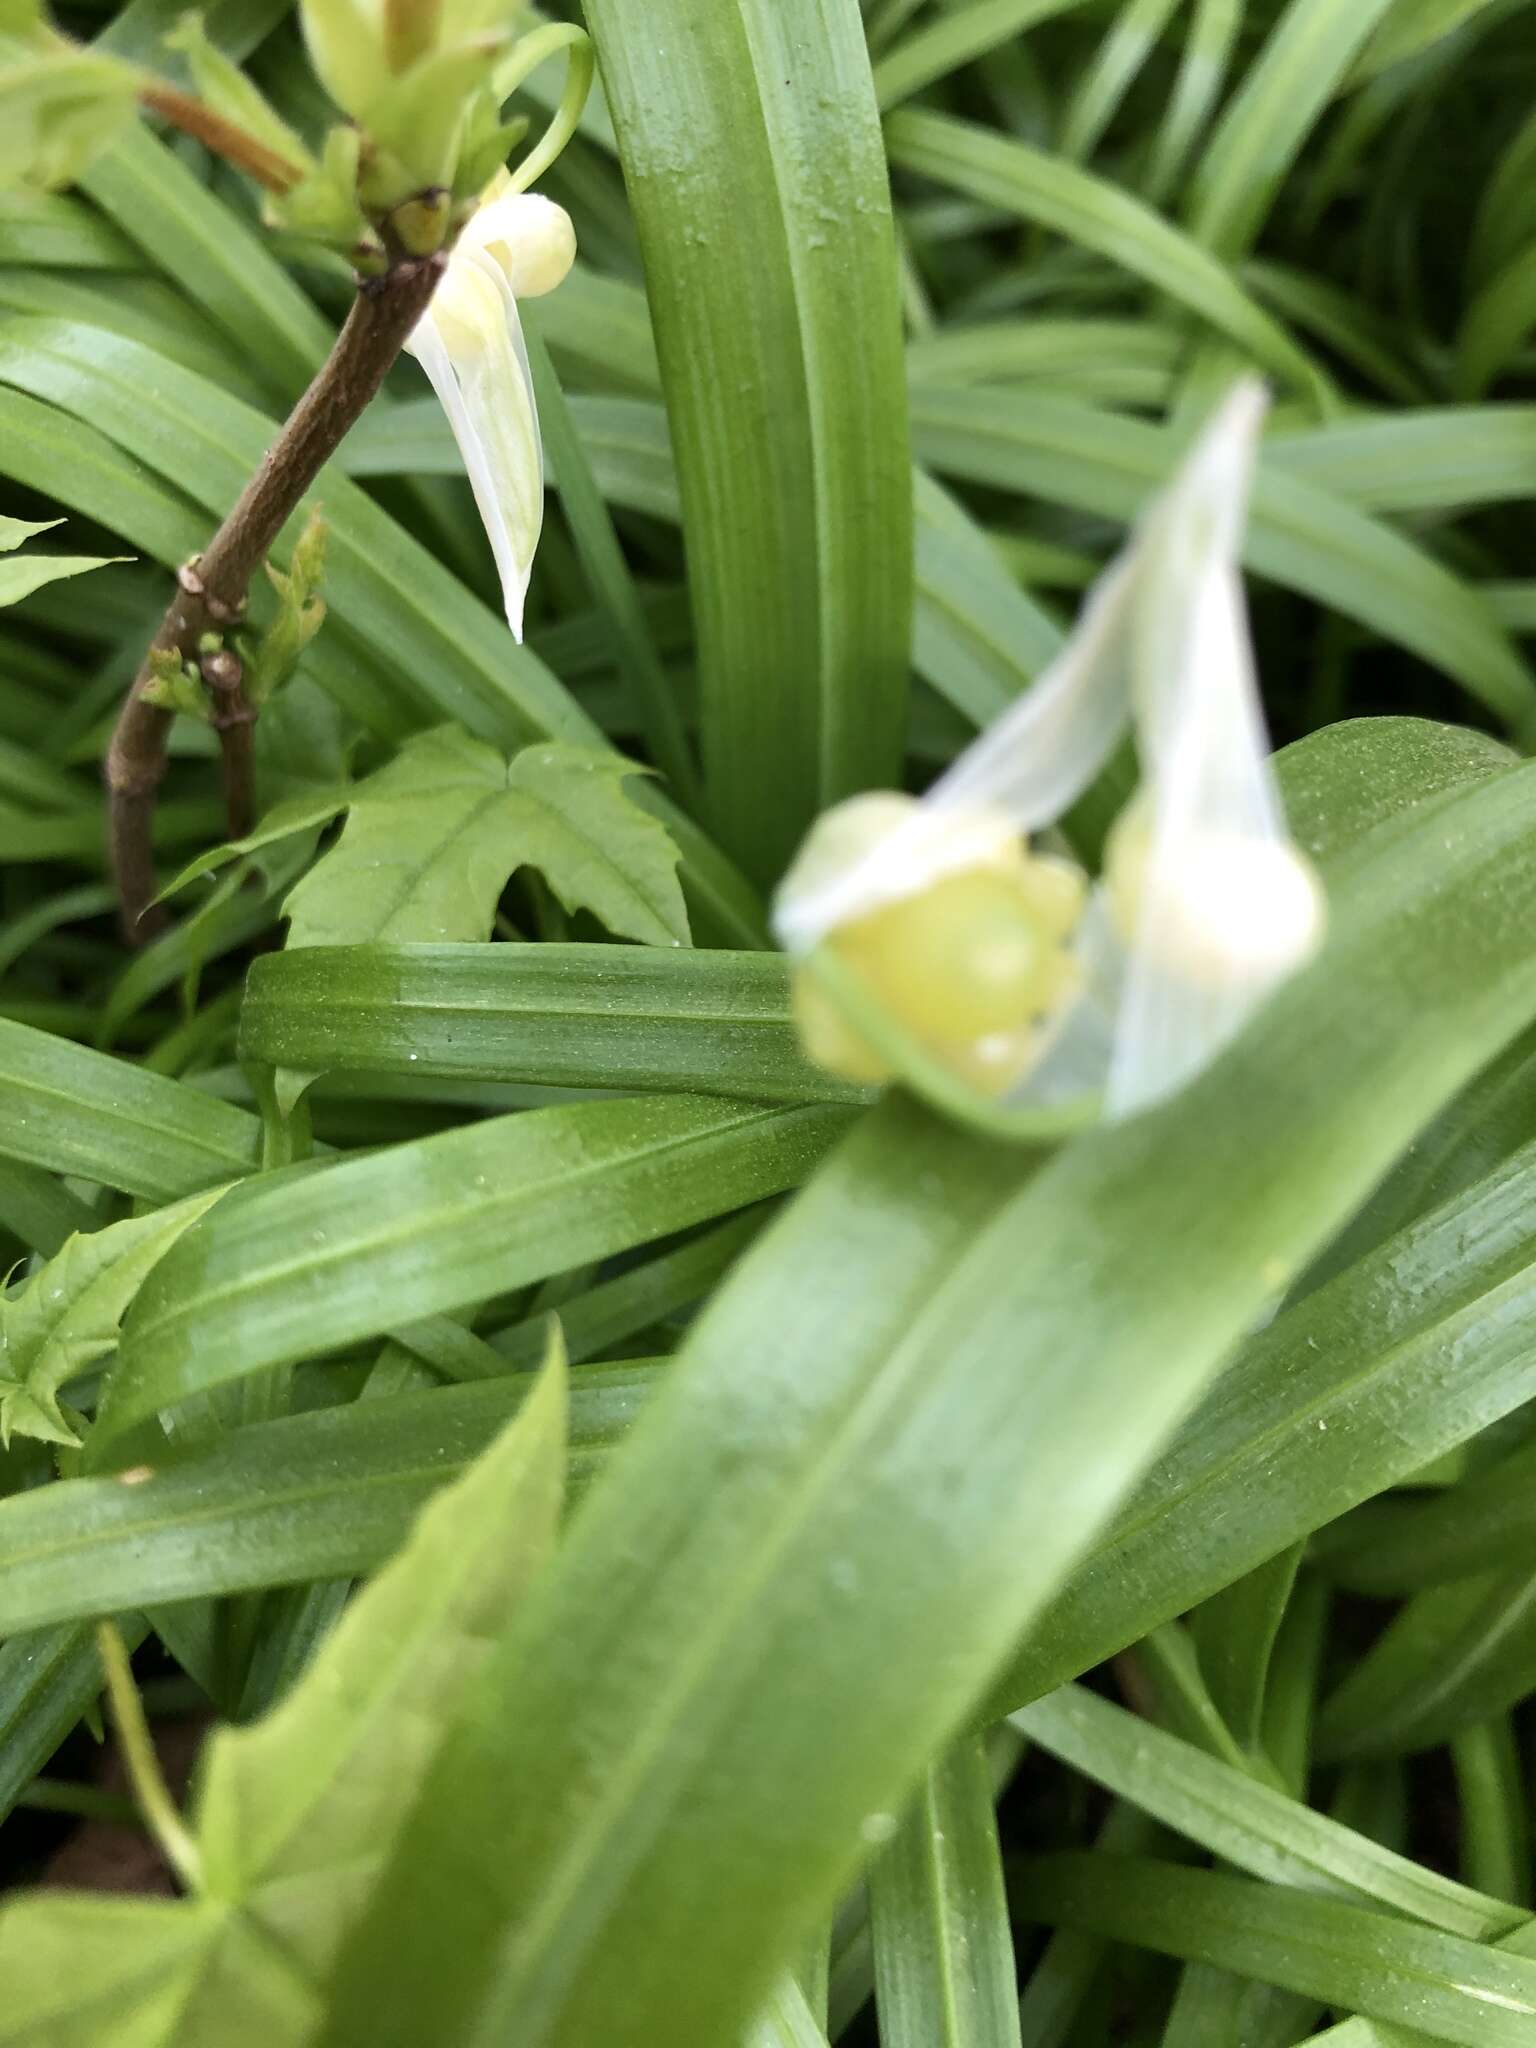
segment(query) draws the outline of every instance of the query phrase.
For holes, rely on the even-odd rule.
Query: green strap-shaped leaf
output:
[[[760,1101],[859,1101],[865,1093],[820,1072],[804,1056],[790,1015],[788,966],[780,954],[626,948],[608,945],[310,946],[258,959],[251,968],[241,1022],[242,1056],[313,1071],[358,1071],[621,1089],[700,1090]]]
[[[1208,141],[1189,191],[1190,230],[1197,241],[1229,260],[1245,253],[1257,235],[1300,149],[1363,45],[1398,0],[1359,0],[1344,9],[1332,0],[1290,0]]]
[[[1412,1598],[1324,1704],[1318,1730],[1320,1753],[1329,1760],[1410,1754],[1441,1742],[1526,1698],[1536,1685],[1536,1567],[1524,1562],[1481,1576],[1427,1589]]]
[[[1059,143],[1060,154],[1079,162],[1091,157],[1136,78],[1156,50],[1177,5],[1177,0],[1126,0],[1100,42],[1092,62],[1074,88],[1063,114]]]
[[[766,1223],[771,1208],[764,1204],[715,1226],[654,1257],[642,1261],[559,1304],[558,1310],[568,1352],[573,1362],[620,1354],[617,1348],[705,1296]],[[497,1333],[491,1343],[495,1352],[510,1365],[530,1365],[541,1355],[543,1315],[522,1320]]]
[[[1321,373],[1272,316],[1257,306],[1222,263],[1130,193],[1068,161],[974,124],[927,112],[902,111],[886,123],[891,161],[1054,231],[1124,267],[1184,305],[1274,373],[1314,397],[1322,391]]]
[[[0,1581],[0,1726],[8,1736],[0,1778],[1,1807],[45,1760],[80,1711],[80,1700],[35,1750],[18,1736],[5,1713],[30,1672],[38,1698],[57,1690],[53,1666],[73,1672],[74,1643],[68,1623],[115,1609],[213,1597],[371,1571],[400,1546],[422,1505],[481,1453],[529,1394],[533,1375],[511,1369],[480,1384],[401,1393],[246,1426],[145,1476],[69,1479],[0,1501],[6,1571]],[[659,1383],[665,1362],[636,1360],[620,1366],[583,1366],[571,1390],[568,1487],[583,1492]],[[98,1679],[94,1648],[85,1637],[86,1697]],[[24,1775],[13,1780],[13,1757]]]
[[[264,392],[247,369],[229,353],[215,330],[199,311],[155,279],[133,278],[126,286],[101,280],[93,287],[65,274],[39,269],[14,268],[0,273],[0,303],[19,313],[79,319],[131,336],[254,404],[261,405]]]
[[[1536,844],[1527,767],[1424,805],[1367,839],[1334,877],[1331,941],[1222,1060],[1165,1109],[1068,1147],[1041,1168],[895,1102],[870,1117],[717,1292],[648,1413],[489,1670],[487,1707],[451,1731],[363,1928],[344,1956],[324,2041],[459,2042],[500,2032],[541,2048],[576,2048],[618,2028],[664,2033],[674,2048],[711,2048],[738,2026],[858,1859],[862,1823],[900,1800],[1261,1307],[1352,1209],[1415,1130],[1536,1009]],[[1264,1161],[1263,1201],[1237,1199]]]
[[[91,1205],[74,1193],[62,1179],[43,1170],[11,1160],[0,1160],[0,1222],[31,1250],[51,1258],[75,1231],[94,1229],[99,1220]]]
[[[1016,1975],[993,1802],[994,1793],[982,1740],[963,1735],[926,1774],[888,1844],[873,1857],[867,1876],[881,2040],[885,2048],[1020,2048]]]
[[[624,0],[595,0],[587,9],[643,249],[684,506],[701,671],[703,759],[709,812],[724,843],[762,883],[775,881],[815,813],[854,790],[895,781],[900,764],[911,596],[911,522],[897,274],[885,163],[857,0],[654,0],[641,16]]]
[[[847,1125],[851,1112],[830,1106],[775,1110],[684,1095],[580,1104],[489,1120],[307,1174],[247,1184],[217,1219],[218,1227],[183,1241],[134,1304],[92,1440],[92,1453],[109,1459],[120,1433],[191,1395],[278,1363],[315,1355],[654,1240],[798,1184]]]
[[[1469,1879],[1486,1891],[1529,1910],[1531,1899],[1531,1842],[1523,1779],[1523,1762],[1511,1715],[1501,1712],[1460,1732],[1452,1741],[1451,1752],[1461,1813],[1461,1864]]]
[[[1009,1889],[1015,1908],[1044,1924],[1089,1930],[1187,1960],[1211,1962],[1379,2019],[1427,2028],[1437,2039],[1469,2048],[1526,2048],[1536,2021],[1536,1963],[1509,1952],[1389,1919],[1375,1911],[1231,1876],[1133,1857],[1067,1855],[1033,1858],[1020,1866]]]
[[[1199,1667],[1209,1687],[1212,1703],[1242,1751],[1250,1755],[1260,1748],[1269,1678],[1277,1641],[1294,1589],[1303,1546],[1297,1545],[1283,1551],[1201,1605],[1192,1620]]]
[[[1080,0],[967,0],[967,4],[951,6],[934,21],[922,26],[881,57],[874,73],[881,107],[892,107],[929,85],[1065,9],[1080,4]]]
[[[35,264],[88,273],[137,271],[140,266],[133,244],[109,222],[80,200],[60,194],[11,189],[0,195],[0,254],[7,263]]]
[[[651,639],[638,589],[593,471],[572,410],[542,338],[536,334],[527,340],[544,453],[559,479],[561,502],[591,592],[608,629],[616,662],[638,708],[652,763],[668,780],[679,800],[697,807],[697,776],[674,687],[666,674]]]
[[[1521,1908],[1468,1889],[1380,1845],[1225,1763],[1078,1686],[1069,1686],[1010,1717],[1018,1731],[1113,1792],[1227,1861],[1266,1881],[1382,1907],[1474,1941],[1492,1941],[1513,1931],[1526,1917]]]
[[[1376,1596],[1413,1592],[1425,1586],[1475,1578],[1500,1567],[1536,1564],[1536,1445],[1526,1445],[1488,1471],[1479,1470],[1440,1496],[1420,1501],[1376,1501],[1328,1528],[1319,1539],[1318,1562],[1345,1586]]]
[[[1365,509],[1387,512],[1459,511],[1527,496],[1531,466],[1536,456],[1536,407],[1508,404],[1398,411],[1373,417],[1353,418],[1276,437],[1265,448],[1266,463],[1341,496]]]
[[[101,1688],[101,1670],[93,1626],[74,1622],[11,1634],[0,1646],[0,1816],[8,1815],[25,1789],[94,1701]],[[126,1617],[120,1626],[130,1649],[136,1648],[148,1630],[142,1620]],[[54,1490],[49,1487],[34,1489],[40,1495]]]
[[[912,623],[911,659],[918,672],[979,727],[990,721],[1028,684],[1061,642],[1060,630],[1008,573],[965,508],[919,470],[914,473],[916,608]],[[666,417],[658,405],[633,399],[583,396],[570,405],[600,489],[614,503],[676,524],[682,513]],[[463,462],[434,400],[423,407],[409,400],[371,426],[367,415],[341,452],[340,460],[354,476],[461,472]]]
[[[1532,719],[1536,685],[1528,667],[1480,594],[1405,536],[1299,476],[1285,474],[1265,459],[1257,478],[1244,558],[1250,569],[1323,602],[1443,668],[1512,726]],[[1060,400],[1040,402],[1012,391],[927,388],[913,394],[913,422],[919,454],[941,472],[1059,502],[1118,521],[1133,518],[1167,468],[1165,436],[1148,423]]]
[[[1415,56],[1492,6],[1492,0],[1399,0],[1389,16],[1379,26],[1362,53],[1349,83],[1355,85]]]
[[[0,1155],[101,1183],[161,1203],[252,1171],[260,1156],[261,1124],[249,1113],[180,1082],[16,1022],[0,1019]]]
[[[1070,1678],[1144,1633],[1149,1623],[1187,1610],[1358,1502],[1407,1478],[1531,1396],[1536,1306],[1536,1210],[1529,1150],[1306,1297],[1245,1345],[1139,1491],[1038,1622],[998,1687],[999,1706],[1016,1705]]]
[[[827,2048],[827,2037],[795,1979],[787,1975],[780,1979],[744,2036],[744,2048]]]
[[[387,766],[347,793],[348,820],[335,847],[312,867],[286,899],[290,948],[375,940],[402,942],[487,940],[499,897],[514,868],[537,868],[568,910],[589,909],[617,935],[668,948],[688,942],[687,915],[676,873],[679,851],[664,825],[630,801],[622,785],[639,770],[620,756],[597,749],[555,744],[524,748],[508,761],[498,750],[455,727],[442,727],[412,739]]]
[[[1288,823],[1297,840],[1314,860],[1326,866],[1380,825],[1435,797],[1518,765],[1519,756],[1490,735],[1425,719],[1383,716],[1331,725],[1283,749],[1277,759]]]
[[[256,231],[213,194],[168,146],[140,127],[129,131],[85,173],[84,188],[104,211],[180,289],[189,291],[276,400],[292,404],[324,359],[332,340],[326,324]]]
[[[1353,2017],[1314,2036],[1316,2048],[1435,2048],[1440,2036],[1366,2017]],[[1536,1923],[1528,1921],[1512,1935],[1496,1945],[1497,1950],[1518,1958],[1536,1959]]]

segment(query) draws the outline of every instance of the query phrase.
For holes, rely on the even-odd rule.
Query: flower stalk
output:
[[[427,306],[443,270],[440,257],[407,258],[376,279],[363,280],[334,348],[205,551],[179,573],[177,590],[123,706],[107,755],[110,853],[126,937],[140,944],[160,928],[154,901],[153,822],[157,793],[165,773],[171,714],[148,696],[156,655],[197,662],[210,688],[223,756],[230,835],[237,838],[249,829],[254,802],[251,706],[245,700],[237,657],[208,647],[239,620],[256,569],[325,464],[374,396]]]
[[[448,410],[501,572],[509,622],[520,637],[523,599],[543,517],[543,473],[533,392],[515,301],[557,285],[574,260],[574,230],[561,208],[526,191],[575,132],[594,70],[587,36],[569,23],[517,35],[517,0],[390,0],[361,10],[353,0],[303,0],[301,21],[317,73],[345,115],[316,155],[190,15],[170,40],[186,55],[196,95],[112,61],[100,89],[133,96],[244,170],[264,190],[263,219],[303,240],[350,253],[358,294],[330,355],[204,553],[179,571],[177,591],[126,699],[107,754],[110,855],[127,940],[142,944],[164,921],[154,906],[153,821],[172,715],[179,708],[209,720],[221,740],[229,837],[243,838],[255,820],[253,724],[269,679],[244,642],[226,639],[240,621],[255,570],[406,346],[420,357]],[[547,57],[562,53],[567,75],[555,116],[512,174],[504,166],[529,123],[503,119],[504,100]],[[57,182],[87,160],[91,141],[77,123],[30,152],[26,167]],[[446,276],[442,323],[428,310]],[[39,27],[49,48],[64,41]]]
[[[196,1895],[203,1883],[202,1857],[197,1844],[183,1820],[160,1768],[153,1737],[132,1672],[128,1649],[114,1622],[104,1619],[97,1624],[97,1641],[111,1710],[134,1798],[143,1821],[184,1890]]]

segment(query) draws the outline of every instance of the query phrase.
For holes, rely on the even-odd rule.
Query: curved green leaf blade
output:
[[[1046,1923],[1099,1932],[1188,1960],[1219,1963],[1245,1974],[1392,2022],[1415,2026],[1464,2048],[1524,2048],[1536,2018],[1536,1963],[1429,1929],[1394,1922],[1378,1912],[1225,1875],[1136,1858],[1059,1855],[1031,1859],[1020,1866],[1009,1893],[1015,1908]]]
[[[101,1665],[93,1626],[74,1623],[11,1634],[0,1647],[0,1808],[0,1816],[9,1815],[30,1782],[96,1699],[101,1689]],[[134,1649],[148,1631],[142,1621],[127,1618],[121,1625],[126,1642]],[[38,1488],[38,1495],[53,1489]]]
[[[703,1091],[767,1102],[860,1101],[866,1093],[820,1072],[804,1056],[790,1014],[788,966],[779,954],[553,945],[309,947],[256,960],[250,972],[240,1023],[244,1056],[317,1072],[359,1071],[619,1089]]]
[[[13,1021],[0,1018],[0,1155],[104,1184],[160,1203],[250,1172],[259,1161],[261,1132],[257,1118],[187,1085]]]
[[[944,1127],[905,1103],[882,1106],[736,1268],[488,1674],[481,1708],[450,1735],[368,1919],[344,1957],[325,2040],[412,2041],[428,2023],[445,2044],[510,2029],[530,2045],[588,2043],[613,2026],[665,2029],[675,2048],[710,2048],[740,2023],[857,1860],[862,1821],[903,1798],[936,1745],[975,1704],[1001,1659],[1260,1307],[1360,1199],[1410,1134],[1536,1007],[1536,968],[1526,939],[1536,895],[1527,767],[1424,806],[1366,840],[1335,885],[1332,941],[1228,1055],[1166,1109],[1069,1146],[1044,1167]],[[1265,1202],[1255,1211],[1231,1199],[1258,1156],[1267,1160]],[[1420,1029],[1383,1030],[1387,1016],[1415,1017]]]
[[[1418,1501],[1378,1501],[1326,1529],[1315,1548],[1318,1561],[1330,1574],[1352,1589],[1377,1596],[1412,1592],[1426,1586],[1467,1579],[1501,1568],[1536,1562],[1536,1446],[1527,1445],[1485,1473],[1480,1470],[1440,1496]]]
[[[12,1639],[0,1652],[0,1712],[6,1704],[6,1660],[73,1671],[71,1631],[49,1626],[135,1606],[198,1599],[371,1571],[402,1544],[421,1506],[480,1454],[526,1399],[534,1377],[509,1367],[506,1377],[470,1385],[403,1393],[248,1426],[159,1469],[130,1468],[130,1477],[69,1479],[0,1501],[0,1531],[8,1567],[0,1583],[0,1628]],[[571,1388],[569,1487],[583,1491],[660,1381],[658,1364],[635,1360],[618,1367],[584,1366]],[[27,1777],[39,1768],[84,1703],[66,1688],[70,1716],[25,1764]],[[80,1648],[87,1699],[100,1682],[94,1647],[87,1631]]]
[[[1048,228],[1128,269],[1196,314],[1252,355],[1257,362],[1315,397],[1321,388],[1320,372],[1273,318],[1254,303],[1221,263],[1130,193],[1061,158],[974,124],[927,112],[905,111],[887,121],[887,142],[893,162]]]
[[[991,1778],[981,1738],[963,1735],[927,1773],[891,1840],[872,1860],[867,1877],[881,2041],[885,2048],[1020,2048],[1018,1999]]]
[[[1329,1759],[1401,1755],[1428,1748],[1524,1699],[1536,1684],[1536,1570],[1528,1562],[1481,1577],[1431,1588],[1413,1597],[1325,1703],[1319,1723],[1319,1753]]]
[[[875,68],[875,84],[881,107],[891,107],[1053,15],[1079,4],[1079,0],[966,0],[920,28],[882,56]]]
[[[1396,4],[1396,0],[1362,0],[1344,9],[1331,0],[1291,0],[1210,137],[1189,192],[1190,230],[1196,240],[1229,260],[1245,252],[1255,238],[1303,143],[1374,29]]]
[[[795,1185],[846,1126],[849,1112],[829,1107],[770,1110],[687,1095],[634,1101],[593,1102],[494,1119],[293,1178],[264,1179],[243,1188],[200,1236],[184,1239],[136,1300],[90,1444],[90,1456],[113,1458],[121,1434],[193,1394],[272,1365],[309,1357],[658,1238]]]
[[[641,16],[624,0],[592,0],[587,9],[641,240],[685,513],[702,694],[701,736],[707,801],[720,839],[760,883],[775,881],[818,810],[855,790],[896,780],[903,732],[912,571],[909,469],[897,273],[885,163],[857,0],[653,0]]]
[[[1402,534],[1284,469],[1265,453],[1256,482],[1243,559],[1253,571],[1322,601],[1443,668],[1521,733],[1536,719],[1536,681],[1482,595]],[[1150,424],[1062,400],[1043,401],[1009,391],[929,387],[913,393],[912,416],[917,447],[923,459],[942,471],[1123,521],[1133,517],[1167,469],[1167,437]]]
[[[997,1688],[1000,1706],[1035,1697],[1098,1662],[1158,1622],[1191,1607],[1368,1496],[1412,1477],[1434,1459],[1530,1398],[1536,1382],[1531,1334],[1536,1325],[1536,1215],[1529,1152],[1387,1242],[1288,1310],[1245,1346],[1139,1491],[1036,1626]]]
[[[1068,1686],[1010,1717],[1019,1732],[1160,1821],[1253,1876],[1301,1890],[1371,1903],[1473,1941],[1491,1941],[1511,1932],[1527,1918],[1522,1909],[1455,1883],[1354,1831],[1079,1686]]]

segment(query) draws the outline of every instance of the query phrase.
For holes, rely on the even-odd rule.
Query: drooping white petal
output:
[[[845,921],[925,887],[943,874],[974,865],[1021,836],[1054,823],[1091,782],[1124,729],[1129,715],[1128,614],[1137,588],[1134,559],[1127,555],[1113,564],[1090,593],[1078,629],[1026,694],[968,748],[915,806],[910,806],[844,862],[795,863],[773,906],[775,933],[790,952],[804,952]]]
[[[899,800],[878,818],[871,807],[840,846],[825,820],[812,844],[819,857],[796,862],[775,906],[775,928],[790,951],[806,952],[850,919],[924,890],[946,873],[985,864],[1004,841],[1054,823],[1099,771],[1129,723],[1134,725],[1143,773],[1139,793],[1112,837],[1106,874],[1080,924],[1075,945],[1082,994],[1051,1032],[1043,1058],[1012,1099],[1034,1105],[1098,1090],[1108,1116],[1126,1116],[1174,1092],[1212,1059],[1275,986],[1314,950],[1322,930],[1323,902],[1309,866],[1289,840],[1270,763],[1247,629],[1239,562],[1248,491],[1264,408],[1263,388],[1251,379],[1237,386],[1090,595],[1074,636],[1029,693],[968,750],[918,804]]]
[[[424,367],[454,433],[498,569],[508,622],[516,639],[522,640],[524,607],[544,512],[543,459],[532,382],[515,296],[499,265],[477,251],[454,251],[445,278],[407,345]]]
[[[1129,622],[1139,587],[1136,558],[1129,552],[1114,562],[1090,591],[1075,632],[1029,690],[967,749],[928,792],[927,801],[938,810],[958,813],[981,803],[1006,813],[1017,832],[1029,833],[1054,823],[1087,788],[1112,751],[1127,721],[1131,690]]]
[[[1128,947],[1104,1102],[1107,1115],[1125,1116],[1170,1094],[1208,1064],[1277,985],[1311,954],[1321,935],[1324,905],[1312,871],[1289,838],[1269,756],[1244,607],[1238,554],[1262,411],[1262,393],[1248,383],[1238,387],[1206,432],[1143,535],[1144,594],[1137,607],[1132,696],[1144,776],[1132,814],[1117,828],[1107,863],[1106,886]]]

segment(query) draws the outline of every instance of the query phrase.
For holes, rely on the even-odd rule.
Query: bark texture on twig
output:
[[[440,257],[398,262],[383,278],[363,282],[334,348],[205,552],[179,573],[177,591],[150,648],[202,663],[223,748],[232,837],[249,830],[252,804],[252,712],[243,697],[238,658],[202,650],[206,634],[221,634],[239,619],[252,576],[322,468],[378,389],[432,295],[442,267]],[[143,695],[152,671],[146,658],[120,714],[106,760],[111,858],[127,938],[141,943],[157,926],[150,908],[155,891],[152,828],[156,793],[165,771],[170,715]]]

